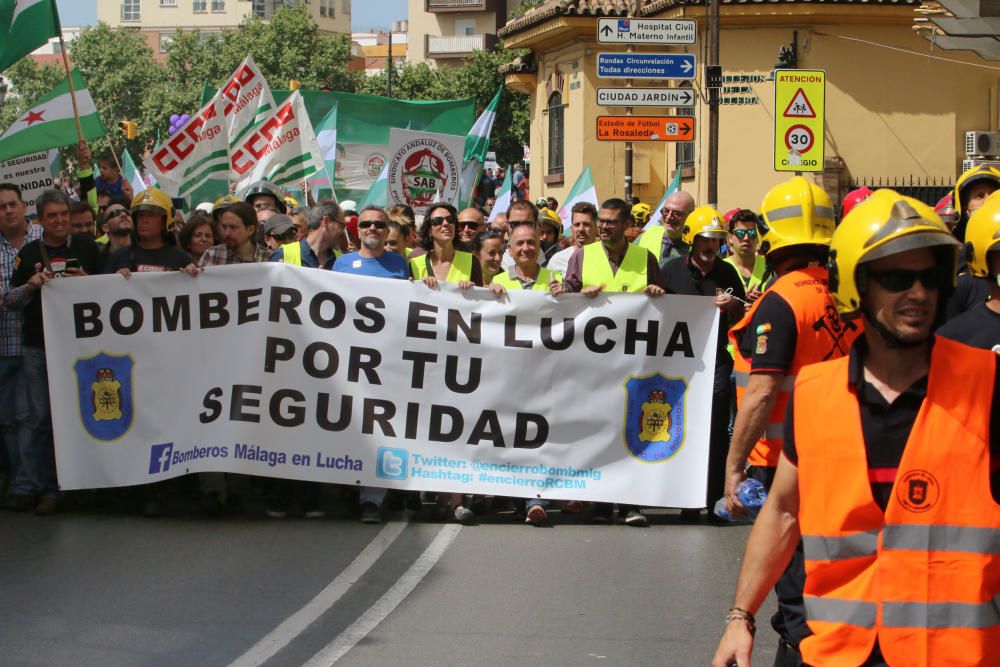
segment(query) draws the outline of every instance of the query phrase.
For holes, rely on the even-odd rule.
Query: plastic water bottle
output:
[[[748,478],[737,486],[736,495],[746,510],[746,517],[732,516],[727,509],[724,497],[720,498],[714,506],[714,514],[726,521],[734,521],[755,520],[767,497],[767,492],[763,485],[756,479]]]

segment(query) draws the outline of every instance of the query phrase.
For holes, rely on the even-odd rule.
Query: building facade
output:
[[[497,32],[507,21],[507,17],[520,3],[516,0],[408,0],[408,15],[410,39],[407,54],[408,63],[426,62],[433,66],[457,65],[474,51],[494,49],[498,43]]]
[[[953,183],[963,164],[965,131],[998,129],[998,77],[985,61],[971,53],[939,53],[912,29],[919,0],[733,2],[722,0],[719,55],[724,77],[720,108],[718,202],[712,202],[723,210],[737,207],[758,208],[765,191],[792,174],[773,171],[774,84],[771,79],[780,46],[794,46],[798,68],[826,70],[825,171],[811,176],[838,201],[855,184]],[[597,105],[597,88],[627,85],[625,80],[597,78],[597,53],[623,51],[628,47],[597,43],[597,18],[627,15],[614,0],[551,0],[502,28],[499,34],[509,48],[528,48],[532,53],[503,69],[508,88],[531,96],[531,197],[551,195],[562,201],[583,167],[590,165],[599,197],[621,196],[624,191],[625,142],[596,140],[597,115],[626,115],[626,108]],[[689,87],[698,98],[693,109],[633,108],[636,116],[694,115],[695,141],[684,143],[634,142],[633,194],[655,205],[677,170],[681,169],[683,188],[707,204],[708,115],[702,69],[707,53],[707,5],[679,0],[639,1],[636,16],[655,18],[695,18],[699,24],[694,46],[632,47],[637,51],[693,53],[697,59],[696,77],[692,82],[634,81],[635,86]]]
[[[296,4],[302,0],[97,0],[97,19],[114,27],[137,28],[144,34],[154,54],[164,53],[177,28],[188,30],[197,29],[209,33],[238,27],[243,20],[253,15],[267,20],[284,5]],[[312,0],[304,3],[322,32],[350,34],[351,30],[351,0]]]

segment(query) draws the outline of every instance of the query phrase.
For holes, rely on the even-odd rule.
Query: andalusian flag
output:
[[[500,189],[496,194],[495,203],[488,219],[488,223],[492,223],[497,215],[501,213],[505,214],[511,203],[512,179],[512,170],[509,165],[505,172],[505,177]]]
[[[46,43],[50,37],[58,37],[61,33],[58,15],[54,0],[0,0],[0,71],[4,70],[40,46]]]
[[[330,110],[323,118],[315,128],[317,141],[325,166],[325,170],[331,189],[335,188],[335,179],[337,148],[337,106],[335,102]]]
[[[358,206],[359,211],[363,210],[366,206],[373,205],[386,208],[388,200],[388,163],[383,167],[377,179],[370,188],[362,201]]]
[[[577,179],[567,196],[566,200],[559,209],[558,212],[563,224],[564,233],[568,233],[571,221],[571,212],[574,205],[580,202],[589,202],[597,208],[599,205],[590,167],[588,165]]]
[[[681,177],[681,169],[678,168],[668,188],[659,203],[653,211],[643,230],[662,224],[661,219],[661,211],[668,197],[680,189]]]
[[[127,150],[122,153],[122,162],[123,176],[130,184],[133,190],[135,196],[147,188],[140,171],[136,166]]]
[[[68,80],[65,80],[36,102],[9,127],[0,137],[0,161],[35,152],[77,144],[78,139]],[[81,75],[74,67],[72,72],[83,137],[90,140],[105,136],[106,132],[91,96]]]
[[[501,96],[502,91],[501,87],[479,117],[467,135],[464,146],[463,165],[463,170],[461,178],[460,199],[461,204],[457,208],[470,207],[475,197],[476,191],[489,148],[490,138]]]

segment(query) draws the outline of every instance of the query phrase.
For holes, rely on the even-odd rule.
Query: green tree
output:
[[[446,70],[432,68],[425,63],[408,63],[401,67],[395,67],[392,77],[392,98],[403,100],[433,100],[448,99],[447,80]],[[376,95],[385,95],[387,88],[387,72],[385,71],[366,77],[359,87],[358,92]]]
[[[135,120],[138,124],[138,137],[128,144],[133,156],[142,154],[143,150],[155,140],[156,130],[162,115],[156,103],[150,102],[157,99],[157,93],[163,89],[166,78],[164,68],[157,64],[144,37],[137,31],[111,28],[102,22],[97,27],[87,28],[70,44],[70,55],[86,82],[103,121],[109,133],[109,137],[91,143],[95,156],[107,148],[109,139],[113,139],[117,150],[124,144],[124,138],[116,131],[120,120]]]

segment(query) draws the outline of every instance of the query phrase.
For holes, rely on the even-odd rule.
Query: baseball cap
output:
[[[277,214],[272,216],[263,224],[264,235],[282,237],[290,231],[296,229],[295,223],[287,216],[283,214]]]

